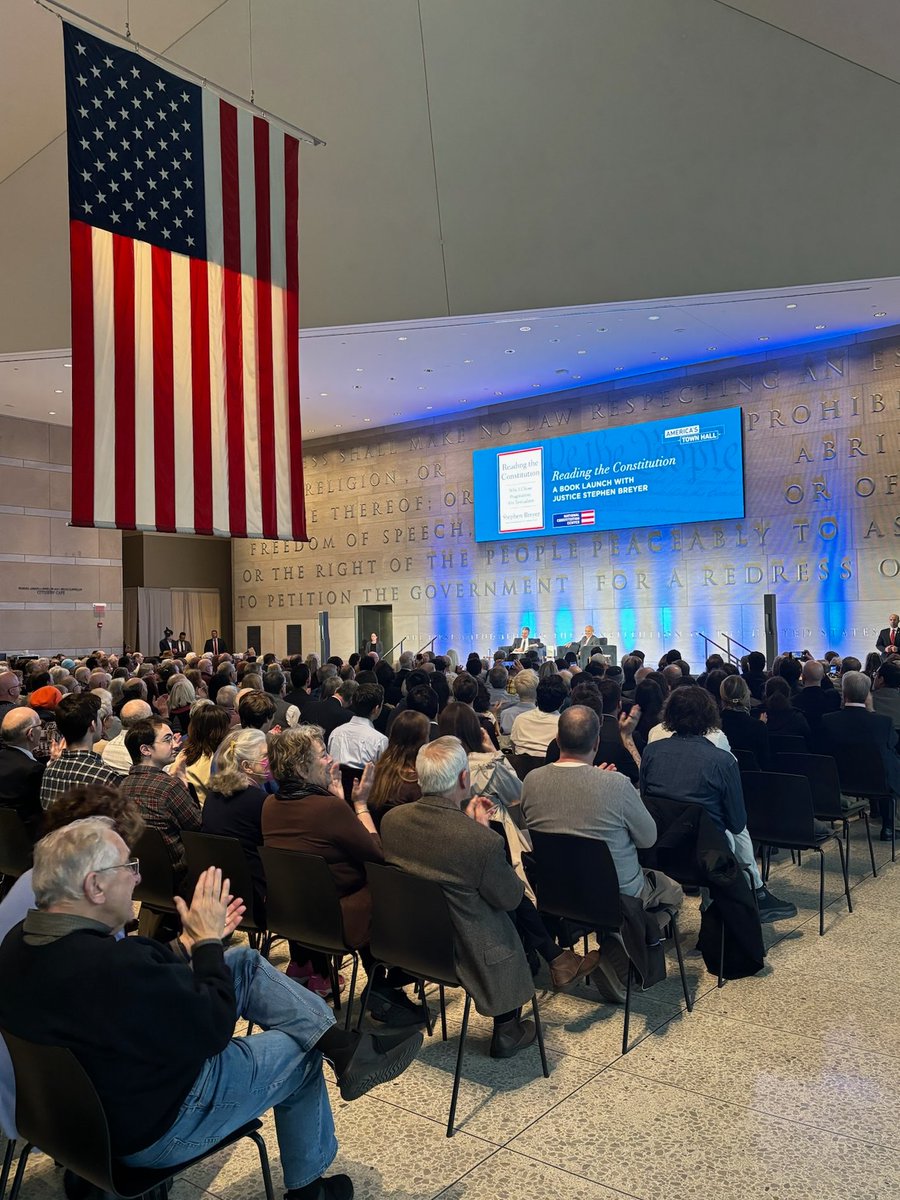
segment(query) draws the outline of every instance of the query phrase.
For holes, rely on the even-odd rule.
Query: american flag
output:
[[[301,451],[298,343],[298,141],[274,125],[133,53],[64,23],[67,108],[72,298],[73,474],[72,523],[81,526],[304,540],[306,536]]]

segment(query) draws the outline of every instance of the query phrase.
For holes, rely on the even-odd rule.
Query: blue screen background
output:
[[[475,541],[492,541],[694,522],[744,517],[742,410],[738,407],[609,429],[593,430],[557,438],[535,440],[473,452]],[[543,527],[527,531],[500,531],[499,455],[539,446],[543,453]]]

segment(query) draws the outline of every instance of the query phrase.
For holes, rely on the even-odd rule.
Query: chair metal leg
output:
[[[536,1038],[540,1054],[543,1074],[544,1078],[549,1078],[549,1072],[544,1041],[542,1024],[540,1016],[536,993],[532,998],[532,1008],[536,1031]]]
[[[385,965],[381,963],[374,963],[370,972],[361,1002],[359,1015],[356,1024],[356,1030],[360,1031],[365,1011],[367,1010],[371,991],[379,971],[387,972]]]
[[[353,1004],[359,964],[359,955],[355,950],[352,954],[352,967],[350,987],[347,1002],[347,1008],[344,1027],[346,1031],[350,1029]]]
[[[853,910],[852,902],[849,884],[849,856],[845,857],[844,848],[839,838],[837,840],[841,863],[842,872],[844,880],[844,889],[848,907],[848,913],[852,914]]]
[[[824,936],[824,900],[825,878],[825,859],[824,852],[821,848],[817,848],[820,858],[820,876],[819,899],[819,932],[820,936]]]
[[[424,979],[420,979],[417,984],[417,988],[423,1009],[427,1033],[430,1038],[433,1034],[434,1024],[427,1002],[425,990],[425,983]]]
[[[8,1139],[4,1155],[2,1167],[0,1170],[0,1200],[5,1196],[6,1188],[13,1160],[16,1143],[15,1139]]]
[[[634,973],[633,963],[629,960],[629,965],[626,994],[623,1034],[622,1052],[623,1056],[628,1053],[628,1040],[630,1021],[630,1013],[632,990],[632,984]]]
[[[680,939],[680,933],[676,914],[673,911],[670,915],[670,927],[675,946],[683,990],[687,1011],[692,1013],[693,1003],[690,994],[686,975],[682,949]]]
[[[33,1147],[32,1143],[25,1143],[20,1154],[12,1186],[8,1200],[17,1200],[21,1186],[28,1158]]]
[[[463,1014],[451,1102],[446,1134],[449,1139],[454,1133],[454,1124],[464,1055],[465,1041],[471,1005],[471,996],[467,992]]]
[[[337,954],[329,957],[329,967],[332,990],[332,1000],[335,1012],[341,1012],[342,1004],[340,993],[338,964],[340,960]]]
[[[877,878],[877,870],[872,839],[869,812],[865,809],[862,814],[864,818],[870,856],[870,860],[873,874],[873,878]]]
[[[256,1144],[259,1156],[261,1172],[263,1179],[266,1196],[266,1200],[275,1200],[267,1147],[263,1138],[258,1131],[253,1131],[245,1135]]]
[[[440,1011],[442,1034],[442,1040],[446,1042],[448,1037],[447,1030],[446,1014],[445,995],[445,989],[443,984],[439,984],[439,989]]]

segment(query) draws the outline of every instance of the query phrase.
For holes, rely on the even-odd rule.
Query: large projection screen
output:
[[[473,452],[475,539],[485,541],[738,518],[745,516],[741,408],[735,408],[527,442]]]

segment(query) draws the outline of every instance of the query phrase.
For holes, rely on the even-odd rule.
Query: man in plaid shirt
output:
[[[182,830],[199,831],[201,826],[201,812],[199,804],[189,791],[182,777],[168,774],[165,768],[174,761],[176,753],[175,737],[169,725],[157,716],[136,723],[126,731],[125,744],[133,764],[129,773],[120,783],[120,792],[136,803],[147,825],[160,830],[177,876],[183,876],[186,868],[185,853],[180,834]]]
[[[40,802],[45,810],[56,800],[75,786],[98,784],[117,786],[120,776],[104,764],[100,756],[92,750],[94,742],[102,737],[100,715],[101,702],[99,697],[92,693],[64,696],[57,705],[55,718],[57,729],[65,741],[65,747],[56,759],[48,764],[41,783]]]

